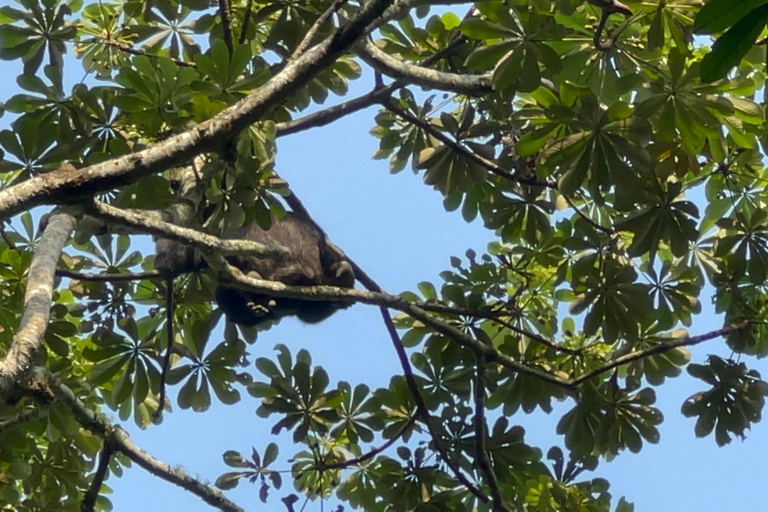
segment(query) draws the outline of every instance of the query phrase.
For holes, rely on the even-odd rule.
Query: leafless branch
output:
[[[18,329],[12,340],[7,352],[0,362],[0,398],[5,398],[14,384],[28,372],[40,348],[50,315],[55,270],[63,248],[74,229],[76,221],[73,215],[57,208],[50,217],[31,262],[28,274],[28,278],[24,300],[24,308]]]
[[[81,503],[81,512],[93,512],[95,504],[108,470],[108,465],[111,457],[114,451],[113,447],[109,443],[105,442],[99,457],[98,465],[90,486]]]
[[[373,68],[385,75],[399,80],[429,88],[448,91],[475,96],[493,92],[491,85],[491,73],[479,75],[470,75],[437,71],[420,66],[403,62],[381,51],[372,41],[362,40],[356,48],[358,56]]]
[[[490,489],[494,512],[512,512],[508,505],[504,501],[500,492],[497,479],[491,464],[486,445],[487,430],[485,416],[485,401],[486,381],[485,379],[486,363],[480,355],[477,362],[476,375],[474,386],[474,401],[475,408],[474,417],[476,461],[481,472]]]
[[[177,226],[170,223],[158,220],[154,217],[145,215],[141,210],[128,210],[120,209],[94,199],[91,205],[93,214],[124,225],[139,228],[151,234],[189,244],[204,247],[224,255],[233,254],[258,256],[268,258],[281,258],[288,252],[286,248],[275,245],[268,245],[246,240],[223,240],[219,238],[197,230]]]
[[[388,85],[376,87],[373,91],[352,100],[328,108],[306,116],[302,118],[277,124],[277,137],[288,135],[312,128],[324,126],[333,122],[340,118],[368,107],[376,103],[380,103],[398,89],[405,86],[406,82],[396,81]],[[430,66],[455,50],[461,39],[454,39],[445,47],[431,55],[422,62],[421,66]]]
[[[161,275],[156,271],[138,273],[120,274],[106,274],[84,273],[77,272],[60,269],[56,271],[56,276],[83,281],[108,282],[120,282],[141,280],[158,278]]]
[[[244,44],[246,40],[252,14],[253,0],[247,0],[247,2],[244,11],[244,17],[241,29],[239,40],[239,44]]]
[[[301,118],[290,121],[279,123],[276,126],[278,137],[297,133],[307,129],[319,127],[327,125],[343,117],[378,103],[384,98],[388,96],[401,85],[392,84],[388,86],[380,89],[376,89],[364,95],[354,99],[319,111]]]
[[[234,51],[231,18],[231,8],[229,0],[218,0],[219,8],[219,13],[221,18],[223,34],[223,39],[229,51],[230,59]]]
[[[481,501],[485,503],[489,501],[488,497],[467,478],[445,448],[433,422],[434,420],[422,396],[415,379],[411,365],[404,347],[395,327],[389,312],[386,307],[380,307],[381,312],[385,325],[397,354],[409,389],[417,406],[416,413],[428,429],[434,448],[459,482]]]

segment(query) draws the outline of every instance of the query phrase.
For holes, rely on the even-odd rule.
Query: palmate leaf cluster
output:
[[[443,196],[445,209],[482,223],[499,236],[486,253],[452,257],[440,284],[424,282],[399,297],[418,305],[434,323],[404,313],[394,318],[408,366],[384,388],[337,381],[303,349],[294,354],[281,344],[273,357],[248,358],[258,332],[228,324],[212,302],[215,278],[210,271],[177,277],[171,319],[163,279],[91,280],[76,276],[89,273],[117,276],[153,270],[153,255],[136,249],[136,240],[123,232],[82,222],[58,266],[70,277],[58,280],[43,350],[35,360],[71,388],[85,406],[149,428],[156,418],[163,379],[179,408],[205,412],[215,400],[229,405],[256,398],[257,414],[299,447],[287,455],[274,443],[256,440],[249,456],[236,445],[222,457],[232,469],[215,482],[224,491],[246,480],[259,486],[259,499],[272,503],[332,497],[363,511],[436,511],[512,509],[629,512],[628,501],[612,499],[607,481],[589,476],[599,461],[660,441],[656,388],[687,370],[703,387],[682,405],[682,415],[696,418],[694,433],[724,445],[760,420],[768,386],[749,364],[768,354],[765,281],[768,274],[768,219],[766,199],[765,47],[754,42],[765,35],[766,1],[724,2],[626,2],[633,15],[602,15],[608,0],[494,0],[475,4],[465,16],[421,4],[387,20],[373,36],[378,49],[434,78],[390,72],[396,83],[380,99],[371,134],[380,141],[374,159],[388,159],[391,173],[409,168]],[[100,1],[20,0],[0,8],[0,59],[19,66],[18,92],[1,105],[10,126],[0,131],[0,187],[7,188],[66,166],[78,169],[147,148],[214,117],[263,86],[306,47],[332,36],[335,23],[351,19],[361,6],[353,1],[337,5],[335,15],[322,18],[332,2],[231,1],[225,17],[216,2],[198,0]],[[192,196],[180,198],[173,168],[96,194],[116,207],[160,211],[174,218],[188,204],[205,205],[191,215],[211,232],[256,221],[265,227],[285,210],[275,139],[309,111],[348,95],[350,82],[361,78],[363,59],[353,52],[318,70],[257,121],[192,164],[198,181]],[[44,393],[19,393],[0,408],[0,504],[11,511],[77,510],[94,476],[103,439],[77,421],[68,408]],[[27,271],[41,235],[28,212],[0,224],[0,355],[7,355],[23,309]],[[565,402],[564,414],[551,422],[565,449],[528,445],[522,413],[553,412],[555,402]],[[705,340],[716,354],[694,364],[686,347]],[[118,452],[109,462],[108,473],[120,476],[128,459]],[[88,78],[70,87],[63,78],[81,74],[70,57],[79,59]],[[163,354],[172,345],[172,368],[163,378]],[[693,33],[714,35],[713,49]],[[96,509],[112,508],[102,495]],[[473,83],[457,89],[457,76]],[[13,420],[34,411],[27,422]]]

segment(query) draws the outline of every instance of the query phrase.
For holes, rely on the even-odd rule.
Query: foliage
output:
[[[409,166],[468,222],[479,219],[499,237],[485,253],[454,257],[440,284],[422,282],[387,305],[403,311],[394,319],[405,366],[386,388],[372,389],[365,383],[336,382],[304,349],[293,354],[281,344],[272,358],[247,359],[258,332],[226,323],[212,301],[217,275],[209,271],[178,277],[170,310],[166,282],[155,277],[116,278],[153,270],[153,255],[133,249],[134,239],[109,225],[98,231],[83,220],[58,265],[61,274],[36,367],[45,367],[90,411],[111,411],[145,429],[159,418],[161,382],[174,389],[178,407],[204,413],[215,399],[227,405],[257,398],[257,415],[300,447],[283,455],[274,442],[246,457],[235,447],[222,455],[231,470],[215,482],[224,491],[245,480],[258,484],[262,502],[294,504],[297,492],[313,499],[335,497],[353,508],[369,511],[530,510],[631,511],[631,503],[611,498],[608,481],[588,476],[600,461],[660,440],[655,388],[688,371],[703,388],[683,403],[682,414],[696,418],[694,432],[724,446],[760,420],[768,385],[748,364],[767,355],[768,195],[766,166],[765,47],[757,43],[768,19],[768,0],[628,2],[626,17],[613,0],[491,0],[475,4],[463,18],[429,1],[382,20],[375,45],[405,68],[396,72],[362,45],[317,65],[235,137],[161,169],[93,190],[83,187],[75,202],[96,196],[116,207],[168,212],[182,204],[195,203],[193,218],[211,232],[284,214],[287,185],[277,176],[276,137],[323,124],[302,113],[348,93],[350,81],[361,79],[363,60],[398,80],[357,101],[380,106],[370,133],[380,141],[374,159],[388,159],[393,174]],[[17,0],[0,8],[0,59],[20,62],[19,91],[1,105],[11,127],[0,131],[0,190],[92,166],[153,147],[213,118],[230,121],[228,108],[271,88],[283,69],[337,34],[335,27],[355,18],[362,6],[354,2],[220,2],[173,0],[105,2]],[[59,399],[19,382],[0,413],[0,499],[5,511],[80,510],[80,501],[100,471],[120,476],[128,458],[117,452],[102,471],[96,466],[107,437]],[[0,228],[0,355],[9,358],[24,307],[28,270],[41,235],[29,213],[3,216]],[[553,401],[568,402],[555,426],[565,449],[531,446],[518,422],[520,413],[553,412]],[[693,364],[687,346],[723,337],[728,355]],[[693,336],[688,331],[711,304],[723,329]],[[175,174],[194,167],[195,191],[180,199]],[[66,89],[64,77],[79,73],[68,53],[77,57],[89,78]],[[163,373],[164,350],[170,345],[172,369]],[[95,509],[110,510],[109,499],[99,496]],[[41,196],[40,205],[65,202]],[[330,121],[346,114],[329,108]],[[94,281],[86,273],[116,277]]]

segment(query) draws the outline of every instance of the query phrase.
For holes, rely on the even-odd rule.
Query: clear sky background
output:
[[[449,269],[449,256],[462,256],[470,247],[480,253],[495,236],[477,221],[468,225],[458,213],[445,213],[441,195],[426,185],[408,169],[395,176],[388,173],[387,162],[370,159],[378,141],[368,134],[376,111],[373,107],[329,126],[278,139],[277,170],[335,242],[391,294],[414,289],[419,281],[428,280],[440,286],[439,272]],[[621,495],[636,504],[636,511],[762,512],[768,509],[768,490],[760,483],[768,467],[768,426],[759,423],[744,441],[736,439],[728,447],[718,448],[712,436],[696,440],[693,431],[694,420],[681,417],[680,406],[688,396],[703,389],[703,383],[685,374],[657,389],[658,405],[667,420],[660,426],[661,442],[657,446],[645,443],[641,454],[623,453],[610,463],[603,461],[593,474],[583,473],[583,478],[603,477],[609,479],[615,503]],[[230,448],[249,455],[252,445],[262,452],[270,441],[280,442],[281,454],[274,468],[290,469],[286,457],[293,453],[289,435],[278,439],[269,432],[276,419],[262,420],[254,414],[259,402],[242,390],[243,401],[230,407],[215,402],[206,414],[177,410],[165,415],[163,423],[141,432],[130,420],[123,424],[137,445],[159,459],[211,483],[229,469],[222,463],[221,454]],[[387,385],[391,376],[401,371],[376,307],[360,305],[339,312],[320,325],[303,325],[295,319],[287,319],[261,336],[250,349],[251,360],[274,354],[274,345],[284,343],[294,354],[303,347],[311,352],[314,364],[325,367],[333,383],[343,379],[353,385],[363,382],[374,388]],[[193,512],[213,510],[187,492],[134,467],[126,470],[122,478],[110,477],[107,483],[115,491],[110,497],[116,511],[158,512],[173,509]],[[551,445],[562,445],[562,437],[554,434],[558,419],[574,403],[567,401],[556,407],[552,415],[520,413],[509,420],[526,428],[526,441],[546,452]],[[284,511],[278,498],[293,491],[287,474],[282,489],[265,505],[258,500],[258,486],[243,482],[227,495],[248,511]],[[1,62],[0,102],[19,91],[11,79],[21,71],[18,62]],[[706,311],[695,319],[692,335],[721,327],[721,319],[713,315],[708,296],[701,296]],[[731,353],[720,339],[693,349],[693,362],[703,361],[709,352],[728,357]],[[352,85],[353,96],[366,93],[373,82],[370,74]],[[67,58],[68,78],[78,80],[83,75],[79,64]],[[768,376],[766,362],[747,359],[747,365]],[[318,501],[306,505],[306,512],[335,509]],[[8,128],[9,115],[0,120],[0,128]],[[340,101],[332,96],[327,104]],[[221,339],[219,330],[212,341]],[[137,248],[150,248],[143,242]]]

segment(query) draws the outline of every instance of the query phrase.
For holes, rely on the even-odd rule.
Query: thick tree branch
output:
[[[243,512],[243,509],[229,500],[219,491],[188,475],[180,469],[174,468],[156,459],[135,445],[125,431],[119,427],[113,425],[103,414],[93,411],[76,396],[73,391],[45,369],[38,368],[30,381],[30,387],[37,387],[44,384],[51,395],[64,403],[72,412],[77,421],[85,428],[101,437],[116,450],[122,452],[138,465],[157,477],[179,486],[197,496],[206,503],[225,512]]]
[[[124,274],[107,274],[85,273],[76,272],[67,270],[60,269],[56,271],[56,276],[83,281],[106,282],[120,282],[152,279],[160,277],[160,273],[156,271],[148,272]]]
[[[18,329],[5,356],[0,362],[0,401],[3,401],[12,387],[30,368],[41,345],[43,336],[48,325],[56,267],[63,248],[75,227],[76,220],[71,214],[57,208],[50,217],[31,262],[28,275],[24,300],[24,309]]]
[[[306,84],[315,76],[351,48],[357,40],[364,36],[368,27],[389,7],[393,0],[373,0],[364,3],[356,15],[329,38],[286,65],[280,72],[261,87],[233,106],[191,129],[141,151],[102,162],[80,170],[62,169],[40,175],[0,191],[0,221],[32,207],[46,203],[61,203],[78,201],[95,193],[133,182],[142,177],[177,166],[206,151],[215,151]]]
[[[402,85],[389,84],[389,86],[374,90],[364,95],[354,99],[325,109],[295,120],[279,123],[276,125],[277,137],[288,135],[312,128],[324,126],[329,124],[343,117],[366,108],[370,106],[381,102],[383,98],[388,97],[391,93]]]
[[[438,71],[403,62],[387,54],[381,50],[372,42],[368,40],[362,40],[356,48],[358,56],[378,72],[401,81],[418,85],[429,88],[454,92],[474,96],[492,93],[491,80],[492,73],[487,73],[480,75],[468,75]]]
[[[268,245],[246,240],[224,240],[197,230],[177,226],[173,224],[159,220],[153,215],[146,215],[142,210],[123,210],[99,201],[95,200],[91,204],[93,214],[117,223],[137,228],[151,234],[199,247],[204,247],[224,255],[236,254],[241,255],[250,255],[268,258],[282,258],[287,252],[287,248],[275,245]]]

